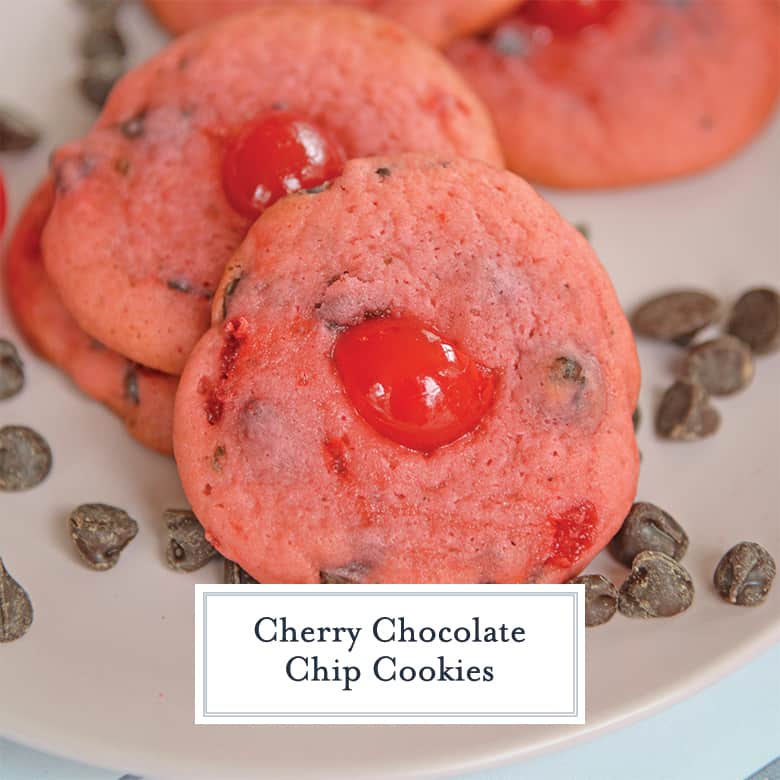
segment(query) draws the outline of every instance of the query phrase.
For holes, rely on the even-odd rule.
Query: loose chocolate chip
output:
[[[345,566],[334,569],[324,570],[320,570],[320,578],[321,584],[356,584],[364,581],[369,568],[366,564],[359,562],[352,562]]]
[[[126,53],[125,43],[116,26],[116,13],[115,8],[108,6],[102,9],[94,11],[90,15],[88,26],[80,41],[80,53],[86,60],[104,56],[120,58],[124,57]]]
[[[699,344],[691,348],[686,358],[683,372],[686,379],[699,384],[711,395],[728,395],[736,392],[749,385],[754,373],[754,366],[751,351],[744,343],[735,337],[726,335]]]
[[[665,393],[661,401],[656,418],[656,430],[660,436],[673,440],[692,441],[714,434],[720,426],[720,414],[709,403],[709,398],[705,390],[699,384],[681,380],[674,383]]]
[[[638,431],[641,421],[641,409],[637,406],[634,411],[632,415],[632,421],[633,427],[635,432]]]
[[[757,288],[745,292],[738,300],[732,310],[726,330],[747,344],[754,353],[761,354],[772,352],[780,348],[780,293],[771,288]]]
[[[189,572],[197,570],[219,554],[205,538],[204,530],[192,511],[186,510],[169,509],[164,512],[163,519],[167,538],[166,547],[166,555],[169,566],[174,569]]]
[[[142,136],[145,129],[145,117],[144,113],[140,113],[126,120],[119,124],[119,130],[125,138],[134,139]]]
[[[225,559],[224,564],[224,578],[225,584],[237,585],[258,584],[258,582],[242,568],[234,562]]]
[[[124,397],[135,405],[140,405],[140,397],[137,372],[135,364],[130,363],[126,369],[123,382],[124,393]]]
[[[4,107],[0,107],[0,151],[23,151],[33,146],[40,140],[40,134],[31,122],[17,112]]]
[[[24,370],[22,361],[14,345],[8,340],[0,339],[0,400],[11,398],[20,392],[24,384]]]
[[[633,505],[622,526],[609,545],[610,552],[619,562],[630,567],[634,558],[640,553],[646,551],[661,552],[676,560],[681,560],[687,550],[689,541],[686,532],[673,517],[652,503],[638,502]]]
[[[755,606],[764,602],[771,588],[776,572],[776,564],[769,552],[759,544],[752,542],[741,542],[729,550],[720,560],[714,574],[714,586],[723,599],[733,604],[748,606]]]
[[[92,568],[98,570],[106,570],[115,566],[123,549],[134,539],[138,531],[138,524],[124,510],[105,504],[96,503],[80,505],[69,515],[68,524],[71,537],[84,561]]]
[[[690,575],[684,567],[672,558],[660,552],[647,551],[641,553],[633,560],[631,572],[620,588],[618,602],[618,609],[624,616],[640,618],[668,617],[681,613],[691,606],[694,595],[694,586]]]
[[[52,454],[47,442],[36,431],[24,426],[7,426],[0,429],[0,491],[22,491],[36,486],[46,478],[50,471],[52,463]]]
[[[7,571],[0,557],[0,642],[9,642],[20,638],[26,633],[33,621],[33,607],[28,594]]]
[[[590,241],[591,235],[590,226],[586,223],[575,223],[574,226],[579,233],[587,240]]]
[[[108,55],[103,55],[86,61],[79,84],[82,93],[87,100],[97,107],[102,108],[115,83],[121,78],[125,70],[125,63],[124,58]]]
[[[632,315],[632,324],[637,333],[644,336],[674,342],[685,346],[700,330],[714,322],[718,315],[720,306],[718,300],[707,293],[691,290],[668,293],[654,298],[641,305]]]
[[[600,625],[609,621],[617,610],[618,596],[617,590],[612,582],[602,575],[584,575],[571,580],[571,584],[585,584],[585,626],[590,627]]]
[[[381,178],[383,179],[391,176],[391,169],[386,167],[381,167],[376,169],[375,173]]]
[[[586,379],[584,372],[580,363],[573,359],[568,357],[559,357],[554,361],[549,374],[554,381],[565,382],[570,382],[582,385],[585,383]]]
[[[102,13],[109,9],[116,11],[116,10],[123,0],[77,0],[78,4],[88,13]]]

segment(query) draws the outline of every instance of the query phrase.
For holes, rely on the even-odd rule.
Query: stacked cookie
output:
[[[479,158],[498,165],[502,158],[489,120],[481,105],[444,59],[397,26],[378,17],[340,8],[303,9],[293,7],[266,9],[180,40],[126,77],[116,88],[100,119],[87,137],[57,150],[52,162],[52,176],[34,196],[17,228],[6,265],[10,303],[20,325],[37,351],[70,374],[81,388],[119,414],[139,441],[164,453],[172,451],[171,420],[176,381],[194,344],[209,325],[211,302],[224,266],[257,215],[273,197],[327,181],[348,157],[413,149]],[[241,170],[231,176],[223,162],[230,147],[240,152],[241,134],[251,122],[274,142],[286,148],[294,168],[296,154],[303,154],[309,178],[280,175],[282,189],[253,203],[254,189],[245,208],[235,206],[242,190]],[[334,150],[331,168],[316,169],[327,144]]]
[[[776,104],[780,85],[780,4],[775,0],[520,0],[466,3],[458,0],[330,0],[342,4],[362,5],[395,18],[434,45],[447,48],[447,55],[484,100],[493,117],[509,168],[532,181],[567,188],[627,186],[682,175],[709,167],[733,155],[763,127]],[[269,4],[270,0],[145,0],[163,24],[176,34],[238,10]]]
[[[53,154],[51,175],[35,193],[16,230],[6,263],[9,296],[17,321],[35,348],[123,418],[135,438],[161,452],[174,452],[184,488],[211,544],[262,582],[560,582],[581,570],[617,531],[635,495],[639,463],[631,418],[639,391],[639,370],[631,332],[607,277],[588,243],[519,177],[501,169],[504,151],[514,169],[563,186],[624,184],[681,173],[722,158],[759,127],[777,93],[777,74],[765,66],[777,49],[776,30],[756,32],[778,13],[770,0],[745,11],[729,0],[708,6],[643,4],[640,11],[616,0],[512,3],[428,3],[424,13],[403,0],[355,2],[401,20],[440,46],[512,12],[492,33],[453,44],[449,55],[487,99],[499,128],[503,152],[486,109],[446,59],[396,22],[340,3],[150,2],[173,30],[197,27],[120,81],[90,134]],[[754,77],[729,116],[714,89],[682,89],[682,116],[667,121],[662,109],[689,62],[706,84],[740,76],[745,58]],[[642,86],[639,112],[624,97],[635,81]],[[604,74],[604,50],[620,86],[619,95]],[[235,7],[261,6],[200,27]],[[743,37],[753,30],[760,44],[747,55]],[[665,52],[655,77],[645,80],[659,51]],[[645,119],[631,145],[631,117]],[[653,145],[653,127],[668,136]],[[725,34],[739,28],[739,44]]]

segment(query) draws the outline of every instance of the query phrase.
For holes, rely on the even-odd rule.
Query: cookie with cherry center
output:
[[[617,531],[634,499],[639,461],[631,420],[639,385],[639,369],[632,335],[609,280],[587,241],[519,177],[476,161],[428,155],[408,154],[353,160],[327,190],[282,199],[263,213],[229,263],[214,300],[212,325],[190,356],[177,393],[174,424],[175,455],[185,492],[209,542],[260,582],[563,582],[582,569]]]
[[[447,54],[490,108],[510,167],[532,181],[565,188],[617,187],[670,178],[707,168],[733,155],[763,128],[774,109],[780,89],[780,5],[773,0],[529,0],[488,32],[453,43]]]
[[[266,7],[222,21],[181,38],[123,78],[113,91],[97,123],[85,138],[58,149],[52,160],[56,199],[43,238],[46,269],[69,311],[87,334],[133,361],[172,374],[180,373],[192,347],[209,325],[210,303],[228,259],[240,244],[253,220],[280,196],[323,186],[339,173],[346,158],[416,149],[447,155],[461,155],[499,164],[502,158],[489,117],[481,104],[445,59],[401,27],[381,17],[339,6],[290,6]]]

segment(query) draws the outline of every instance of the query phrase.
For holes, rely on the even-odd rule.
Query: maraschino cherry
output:
[[[255,219],[269,206],[279,198],[297,191],[316,187],[340,175],[345,161],[345,155],[339,143],[328,130],[299,113],[279,110],[270,110],[260,114],[242,128],[230,142],[223,158],[222,178],[225,194],[235,210],[250,219]]]
[[[470,355],[433,329],[414,317],[370,319],[341,333],[336,342],[333,357],[348,396],[361,416],[380,434],[411,449],[427,453],[452,442],[474,429],[491,406],[495,388],[495,376],[490,370],[476,362]]]
[[[547,27],[555,33],[570,35],[574,34],[588,26],[595,24],[602,23],[618,9],[624,0],[529,0],[521,6],[520,15],[532,23]]]

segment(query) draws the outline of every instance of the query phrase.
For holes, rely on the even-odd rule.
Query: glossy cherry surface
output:
[[[491,406],[495,388],[495,377],[490,370],[476,362],[468,353],[416,318],[411,317],[389,318],[367,320],[343,332],[337,339],[333,357],[347,394],[358,412],[380,434],[411,449],[428,453],[454,441],[474,429]]]
[[[619,8],[624,0],[528,0],[520,9],[520,15],[534,24],[546,26],[556,33],[567,35],[573,35],[588,26],[604,22]]]
[[[223,190],[235,210],[251,219],[257,218],[267,207],[283,196],[301,190],[316,187],[336,177],[341,173],[345,160],[345,155],[338,142],[328,131],[301,114],[288,111],[274,110],[262,113],[242,128],[228,144],[223,160],[222,175]]]

